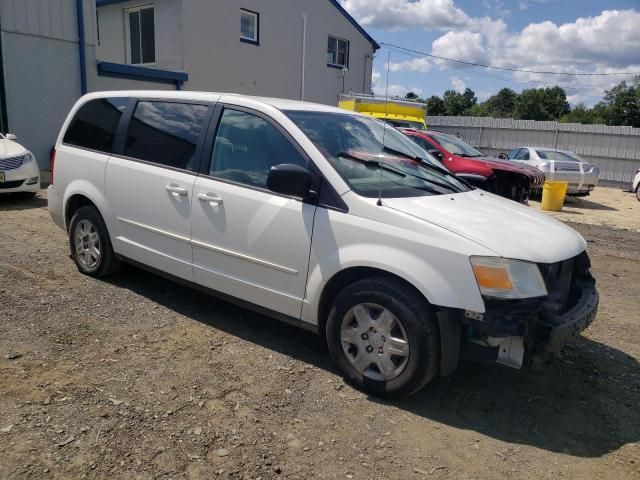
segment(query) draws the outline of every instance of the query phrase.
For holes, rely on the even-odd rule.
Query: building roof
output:
[[[378,50],[380,46],[364,29],[342,6],[338,0],[328,0],[361,34],[370,42],[374,49],[374,50]],[[119,3],[123,3],[130,0],[96,0],[96,7],[102,7],[113,4]]]

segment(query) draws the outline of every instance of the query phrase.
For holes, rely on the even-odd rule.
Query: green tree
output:
[[[619,125],[636,127],[640,127],[640,76],[636,76],[630,85],[625,80],[605,93],[602,105],[605,112],[605,120],[608,125]]]
[[[556,87],[540,89],[525,89],[515,98],[513,116],[518,119],[536,120],[540,121],[551,120],[557,120],[564,114],[570,112],[570,106],[567,101],[566,96],[566,92],[560,87]]]
[[[508,88],[503,88],[497,93],[489,98],[481,104],[487,116],[502,118],[508,118],[513,116],[515,104],[515,101],[518,95],[516,92]]]
[[[445,115],[445,108],[443,99],[438,96],[433,95],[426,100],[427,110],[427,114],[433,116],[440,116]]]
[[[470,89],[466,88],[463,94],[453,90],[447,90],[444,94],[443,98],[445,114],[453,116],[468,115],[471,109],[477,102],[477,98],[474,92]]]
[[[583,104],[579,104],[571,109],[571,111],[563,115],[559,120],[562,123],[570,123],[593,124],[601,124],[605,123],[604,111],[602,111],[602,106],[598,107],[588,108]]]
[[[415,93],[411,91],[412,92],[408,92],[405,96],[406,99],[411,100],[418,100],[419,98],[419,96]]]

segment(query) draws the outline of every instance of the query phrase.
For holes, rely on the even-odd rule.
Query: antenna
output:
[[[389,82],[390,60],[390,55],[391,51],[388,49],[388,58],[386,67],[387,69],[386,74],[385,97],[385,120],[388,112],[388,94]],[[378,206],[382,206],[381,194],[382,174],[382,166],[380,163],[379,178],[379,194],[377,204]],[[382,148],[384,152],[385,138],[387,126],[386,122],[383,122],[383,127]]]

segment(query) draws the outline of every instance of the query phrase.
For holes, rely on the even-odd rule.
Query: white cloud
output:
[[[455,90],[460,93],[464,92],[466,88],[466,84],[464,81],[457,77],[452,77],[451,82],[454,90]]]
[[[379,72],[374,71],[372,74],[372,89],[375,94],[381,96],[387,95],[390,97],[403,97],[410,91],[420,95],[422,94],[422,88],[415,86],[411,88],[390,82],[387,89],[386,80],[386,76],[384,76]]]
[[[432,64],[430,60],[424,57],[420,57],[409,60],[394,63],[394,62],[389,63],[389,68],[391,72],[400,72],[404,71],[425,73],[431,70]]]
[[[566,66],[561,70],[567,70],[566,65],[581,65],[588,68],[595,66],[605,66],[624,67],[632,63],[640,63],[640,12],[633,10],[624,11],[603,11],[599,16],[577,19],[571,23],[557,25],[549,21],[529,25],[506,41],[503,51],[506,60],[518,65],[540,66],[558,64]]]
[[[469,31],[451,31],[435,40],[432,45],[432,54],[443,57],[478,63],[486,63],[489,59],[488,54],[483,43],[483,36],[479,33],[473,33]],[[448,64],[451,62],[445,62],[439,61],[440,64]]]
[[[377,0],[373,2],[369,0],[342,0],[343,6],[364,26],[391,30],[414,27],[426,29],[443,29],[458,28],[470,25],[471,19],[463,10],[456,6],[454,0]]]

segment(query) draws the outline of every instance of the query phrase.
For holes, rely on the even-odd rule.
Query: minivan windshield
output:
[[[429,132],[429,136],[447,151],[452,154],[462,157],[481,157],[486,156],[482,153],[458,138],[449,134]]]
[[[362,196],[387,198],[447,194],[466,191],[470,189],[423,149],[397,130],[382,121],[369,117],[345,113],[309,111],[286,111],[284,112],[314,144],[348,184],[351,189]]]

